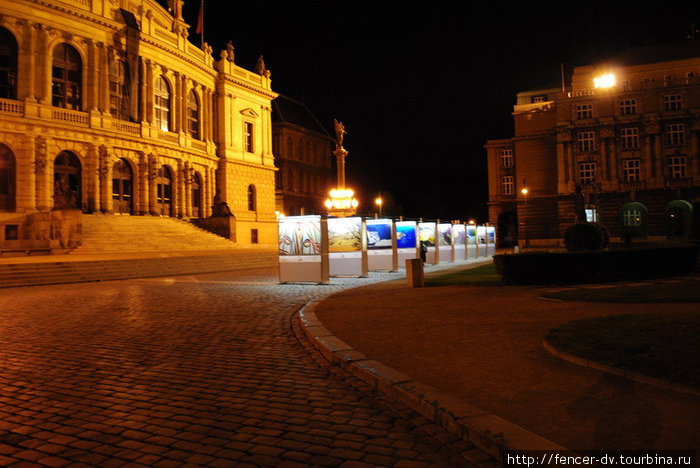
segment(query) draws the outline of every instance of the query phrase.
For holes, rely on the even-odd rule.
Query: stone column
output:
[[[100,185],[101,156],[102,146],[98,147],[94,144],[89,143],[85,167],[85,174],[87,202],[86,211],[90,213],[99,211],[100,203]]]
[[[181,115],[181,82],[180,77],[181,75],[177,72],[173,72],[174,80],[173,78],[173,83],[171,99],[171,119],[172,125],[170,129],[171,132],[179,132],[181,129],[180,123]]]
[[[40,64],[39,64],[37,89],[41,89],[40,95],[38,97],[41,103],[45,105],[51,105],[52,99],[52,78],[51,74],[52,66],[52,54],[48,52],[49,32],[45,27],[40,26],[38,50],[44,52],[43,54],[39,53],[38,54]]]
[[[139,189],[138,205],[135,209],[139,215],[145,215],[150,212],[149,203],[150,198],[149,181],[149,165],[148,156],[143,152],[139,152],[138,169],[137,175],[139,182],[138,191]]]
[[[149,204],[149,212],[153,215],[160,215],[157,205],[157,184],[156,179],[157,177],[158,163],[155,155],[149,153],[148,160],[148,170],[147,174],[148,180]]]
[[[37,210],[42,211],[47,211],[51,209],[52,205],[48,189],[48,181],[49,177],[52,172],[49,167],[48,150],[47,152],[48,143],[45,137],[38,135],[35,139],[35,159],[34,163],[35,183],[35,197]]]
[[[89,77],[90,85],[88,94],[89,98],[88,109],[97,111],[99,108],[98,104],[99,100],[99,50],[94,40],[88,39],[88,48],[89,70]]]
[[[183,214],[188,217],[188,218],[192,216],[192,186],[193,170],[188,161],[184,162],[184,171],[183,176],[184,186],[183,201],[184,207]]]

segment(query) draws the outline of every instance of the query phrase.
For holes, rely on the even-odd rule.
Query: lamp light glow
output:
[[[608,88],[614,86],[616,82],[614,73],[609,73],[607,74],[601,75],[593,79],[595,89],[596,88]]]

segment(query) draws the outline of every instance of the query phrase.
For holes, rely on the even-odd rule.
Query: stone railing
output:
[[[646,190],[647,183],[646,180],[620,180],[620,190]]]
[[[674,178],[670,177],[665,177],[665,185],[668,187],[687,187],[691,186],[693,181],[691,177],[678,177]]]
[[[179,135],[175,133],[161,130],[159,133],[159,138],[170,143],[177,144],[179,144]]]
[[[206,143],[203,142],[198,140],[192,140],[192,147],[198,150],[205,152],[207,151],[207,147]]]
[[[24,104],[22,101],[18,101],[9,99],[0,99],[0,112],[4,112],[9,113],[20,115],[24,115]]]
[[[52,108],[51,113],[52,119],[62,121],[62,122],[74,125],[87,126],[89,125],[89,115],[85,112],[70,110],[68,109]]]
[[[112,129],[122,132],[128,133],[136,135],[141,135],[141,125],[137,123],[119,120],[112,120]]]

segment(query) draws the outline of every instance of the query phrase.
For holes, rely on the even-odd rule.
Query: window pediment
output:
[[[242,115],[254,118],[256,118],[260,115],[251,108],[247,108],[240,111],[240,112]]]

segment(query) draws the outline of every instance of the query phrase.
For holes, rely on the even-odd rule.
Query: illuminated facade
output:
[[[225,48],[216,60],[208,43],[199,48],[188,42],[188,25],[182,20],[182,0],[171,0],[169,12],[153,0],[131,2],[124,0],[0,0],[0,217],[0,224],[21,224],[22,215],[60,208],[75,208],[89,214],[99,212],[189,218],[209,217],[217,191],[235,216],[239,242],[276,243],[275,192],[271,124],[271,101],[278,95],[271,90],[270,74],[260,59],[254,73],[235,64],[232,46]]]
[[[688,237],[698,230],[700,170],[698,133],[700,129],[700,40],[690,40],[680,43],[651,45],[625,51],[604,64],[575,67],[569,88],[554,87],[519,93],[514,108],[515,134],[512,138],[488,141],[486,145],[489,177],[489,219],[498,222],[500,243],[508,243],[528,236],[534,243],[549,244],[562,238],[564,231],[576,221],[575,198],[577,187],[581,187],[587,220],[599,221],[608,228],[612,236],[654,237],[659,236]]]
[[[276,175],[276,202],[278,211],[286,215],[317,214],[325,211],[323,203],[333,182],[331,147],[332,140],[323,126],[302,102],[281,95],[271,103],[273,109],[272,122],[273,148],[279,170]]]

